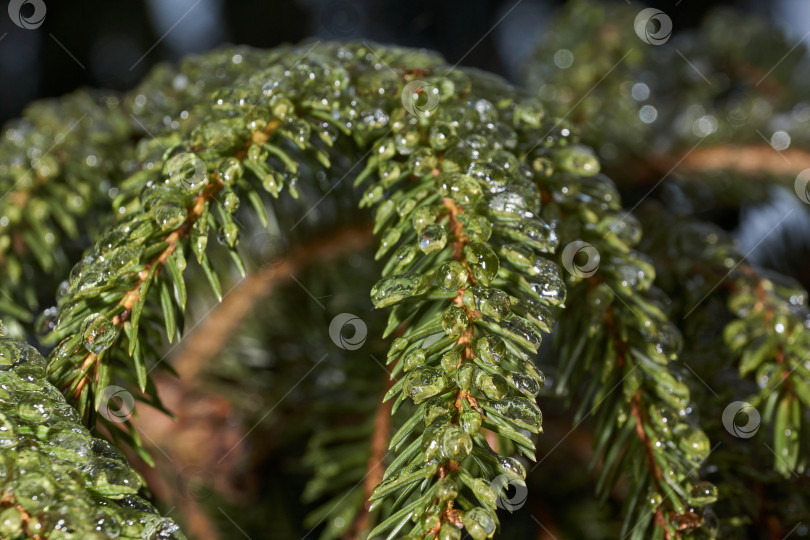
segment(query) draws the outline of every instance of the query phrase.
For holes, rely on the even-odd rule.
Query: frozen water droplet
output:
[[[57,307],[53,306],[42,311],[37,318],[35,322],[35,330],[38,336],[45,336],[54,328],[59,315],[59,311]]]
[[[475,341],[474,348],[476,355],[483,361],[491,365],[497,365],[501,363],[506,353],[506,345],[500,338],[493,336],[482,336]]]
[[[409,372],[406,376],[403,387],[405,394],[418,404],[437,394],[446,388],[448,383],[447,379],[443,372],[434,368],[424,367]]]
[[[432,253],[441,250],[446,246],[447,240],[447,228],[443,225],[434,223],[426,226],[422,231],[419,238],[419,246],[422,252],[426,254]]]
[[[526,479],[526,472],[525,468],[521,462],[514,458],[506,457],[498,460],[499,468],[502,473],[522,479]]]
[[[372,288],[371,295],[372,301],[377,308],[388,306],[415,295],[425,292],[427,288],[422,276],[418,275],[410,275],[406,274],[382,279]]]
[[[455,306],[450,306],[443,314],[441,320],[442,327],[445,333],[450,336],[459,336],[466,330],[469,324],[469,320],[465,309]]]
[[[187,218],[187,209],[183,206],[176,203],[168,202],[154,207],[153,214],[155,221],[162,230],[173,230],[177,228],[185,222]]]
[[[192,153],[184,152],[174,156],[167,161],[164,167],[164,172],[171,181],[185,188],[192,192],[200,192],[207,183],[207,170],[204,161],[199,157]]]
[[[594,176],[600,172],[600,165],[598,159],[590,148],[580,145],[574,145],[559,149],[553,155],[557,167],[565,171],[587,177]]]
[[[540,433],[542,424],[542,415],[540,409],[533,400],[522,397],[510,397],[492,403],[492,407],[500,414],[514,423],[518,426],[522,427],[534,433]]]
[[[509,388],[507,381],[503,376],[496,374],[491,374],[482,370],[477,370],[473,384],[490,399],[495,400],[500,400],[507,396]]]
[[[441,453],[444,458],[460,461],[468,456],[472,450],[473,444],[471,436],[458,426],[448,426],[445,430],[441,437],[440,448]]]
[[[717,487],[709,482],[703,481],[693,486],[688,499],[690,504],[697,506],[701,506],[713,503],[717,500],[718,492]]]
[[[436,276],[439,288],[447,292],[456,291],[467,283],[467,272],[463,265],[457,261],[451,261],[441,265],[438,269]]]
[[[118,329],[108,317],[97,313],[89,316],[84,320],[82,327],[82,334],[85,347],[90,353],[99,354],[110,347],[117,337],[118,333]]]

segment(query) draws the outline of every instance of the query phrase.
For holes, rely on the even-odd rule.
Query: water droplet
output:
[[[663,438],[667,438],[668,435],[674,427],[676,422],[675,415],[670,411],[664,408],[658,408],[651,406],[649,410],[649,418],[656,432]]]
[[[462,520],[467,533],[475,540],[485,540],[492,537],[495,532],[496,524],[492,514],[483,508],[476,507],[465,512]]]
[[[443,372],[434,368],[423,367],[414,370],[408,373],[403,384],[405,394],[418,404],[439,393],[447,387],[448,381]]]
[[[441,320],[442,328],[447,335],[452,336],[458,336],[466,330],[469,324],[469,319],[465,309],[455,306],[450,306],[443,314]]]
[[[21,513],[17,508],[11,507],[12,508],[7,508],[0,512],[0,534],[5,538],[13,538],[23,530],[23,526],[21,517]]]
[[[451,198],[463,207],[469,208],[475,205],[481,198],[483,194],[480,187],[474,179],[469,176],[457,173],[443,172],[436,177],[436,184],[443,196]]]
[[[91,353],[98,354],[109,348],[118,336],[118,329],[109,318],[101,314],[95,313],[87,317],[82,324],[82,334],[84,341],[85,348]]]
[[[35,331],[39,337],[47,335],[55,326],[59,315],[59,311],[57,307],[53,306],[44,310],[37,318],[35,322]]]
[[[473,377],[475,369],[471,364],[467,363],[462,365],[457,369],[456,374],[456,380],[457,386],[463,390],[470,390],[472,386]]]
[[[598,159],[590,148],[580,145],[574,145],[559,149],[553,154],[556,167],[565,171],[587,177],[594,176],[600,172],[600,165]]]
[[[451,261],[441,265],[437,271],[436,278],[439,288],[447,292],[456,291],[465,285],[467,281],[467,272],[463,265],[456,261]]]
[[[226,158],[221,164],[219,170],[219,177],[225,185],[230,186],[234,185],[238,179],[242,177],[243,171],[243,167],[241,162],[234,158]]]
[[[58,301],[62,299],[69,291],[70,283],[68,280],[64,280],[59,284],[56,296],[56,300]]]
[[[510,375],[510,379],[513,387],[528,397],[533,398],[538,395],[541,387],[540,383],[534,378],[525,374],[517,372],[512,372]]]
[[[187,217],[187,211],[186,207],[180,204],[169,202],[155,206],[152,211],[155,221],[163,231],[176,229],[186,221]]]
[[[536,218],[530,218],[521,221],[517,227],[511,229],[519,240],[525,241],[535,248],[543,252],[551,253],[557,248],[559,241],[556,231],[548,224]]]
[[[97,472],[94,489],[98,492],[104,493],[110,496],[119,496],[125,494],[136,494],[141,487],[142,483],[141,479],[138,473],[125,464],[102,458],[97,458],[98,467],[94,470]]]
[[[28,472],[19,478],[13,490],[16,501],[21,506],[30,514],[38,514],[42,512],[52,500],[54,493],[54,487],[51,481],[45,477],[35,472]]]
[[[22,420],[36,424],[42,423],[49,419],[53,413],[53,409],[48,400],[45,396],[38,392],[27,392],[21,391],[16,393],[18,405],[17,413]]]
[[[500,267],[500,262],[498,257],[492,249],[487,244],[480,242],[472,242],[464,247],[463,251],[466,259],[476,280],[481,281],[483,285],[488,285],[496,276]]]
[[[448,522],[446,522],[441,525],[441,527],[439,531],[438,540],[461,540],[461,530],[454,525]]]
[[[486,242],[490,237],[492,233],[492,223],[485,217],[474,213],[466,212],[459,215],[456,219],[462,226],[462,232],[468,237],[471,242]]]
[[[608,231],[616,235],[621,241],[629,246],[637,245],[641,241],[642,233],[642,229],[640,223],[636,217],[628,213],[612,213],[602,217],[598,227],[599,232],[607,233]]]
[[[455,499],[458,495],[458,487],[455,481],[451,477],[447,477],[440,480],[437,489],[437,497],[442,500],[446,501]]]
[[[394,142],[398,153],[405,156],[411,154],[419,146],[420,140],[420,133],[414,129],[410,129],[398,134],[394,138]]]
[[[533,293],[537,295],[539,300],[548,302],[553,305],[558,305],[564,303],[566,296],[566,289],[558,268],[556,264],[541,257],[536,257],[535,263],[529,271],[534,276],[529,280],[529,285]]]
[[[502,339],[494,336],[483,336],[474,341],[474,349],[477,356],[483,361],[491,365],[497,365],[501,363],[506,353],[506,346]]]
[[[474,381],[475,387],[484,393],[489,399],[496,400],[500,400],[508,395],[509,387],[507,381],[503,376],[496,374],[491,374],[482,370],[477,370]]]
[[[192,192],[198,192],[202,190],[207,183],[207,170],[204,161],[199,157],[191,153],[184,152],[171,157],[166,163],[164,167],[164,172],[168,177],[170,181]]]
[[[408,162],[414,175],[421,177],[431,173],[438,166],[438,161],[433,150],[426,148],[419,148],[410,155]]]
[[[371,293],[371,298],[374,305],[379,308],[391,305],[410,297],[424,293],[428,288],[422,276],[413,274],[407,274],[382,279],[373,286]]]
[[[405,372],[411,371],[413,369],[420,366],[424,363],[426,359],[425,350],[420,348],[416,348],[408,352],[403,359],[403,368]]]
[[[703,481],[693,486],[688,499],[689,503],[696,506],[701,506],[713,503],[717,500],[718,495],[718,491],[716,486],[708,482]]]
[[[456,139],[454,127],[450,123],[443,121],[436,121],[430,129],[429,139],[429,143],[432,148],[439,151],[447,149]]]
[[[94,519],[94,529],[108,538],[118,538],[121,532],[121,525],[118,519],[110,513],[106,513],[104,507],[102,507]]]
[[[473,444],[472,440],[469,434],[459,427],[450,425],[452,426],[447,427],[442,435],[440,445],[440,449],[442,456],[446,459],[451,459],[456,461],[460,461],[467,457],[472,450]]]
[[[513,113],[513,122],[516,127],[540,128],[545,115],[545,111],[539,100],[533,99],[522,101],[516,104]]]
[[[417,233],[421,233],[428,225],[435,223],[439,216],[440,210],[434,206],[421,206],[413,211],[411,219],[412,224]]]
[[[92,453],[91,448],[91,439],[87,432],[76,428],[68,429],[49,430],[47,438],[48,442],[54,447],[54,452],[58,452],[59,458],[76,465],[86,465]]]
[[[533,400],[522,397],[510,397],[492,403],[493,409],[518,426],[522,427],[534,433],[539,433],[542,429],[542,414],[539,408]]]
[[[681,437],[679,441],[679,447],[692,458],[695,462],[701,462],[707,458],[711,450],[711,445],[709,440],[705,433],[698,429],[692,429],[690,428],[687,435]]]
[[[447,230],[446,226],[439,224],[431,224],[424,227],[419,238],[419,246],[422,252],[429,254],[441,250],[446,246],[447,240]]]
[[[227,212],[233,215],[240,206],[240,197],[235,193],[229,190],[225,196],[222,203]]]
[[[473,436],[479,432],[482,422],[482,417],[477,411],[469,410],[460,414],[460,424],[463,430],[472,436]]]
[[[461,355],[459,351],[455,350],[451,350],[446,353],[442,356],[441,363],[442,368],[445,372],[449,374],[456,370],[461,363]]]
[[[450,417],[449,418],[450,413],[454,411],[454,406],[452,400],[443,399],[441,396],[435,396],[427,400],[425,408],[425,417],[424,421],[426,426],[432,425],[438,418],[447,415],[446,420],[449,421]]]
[[[418,253],[421,253],[416,245],[408,244],[397,248],[392,257],[394,266],[390,272],[396,274],[403,272],[415,260]]]
[[[507,457],[498,459],[499,468],[502,473],[521,479],[525,480],[526,476],[526,470],[522,463],[516,459],[511,457]]]
[[[476,287],[472,289],[475,300],[475,308],[484,315],[499,321],[504,317],[510,313],[511,307],[510,301],[508,295],[503,291],[499,289]]]
[[[225,223],[220,229],[217,234],[217,241],[221,244],[233,248],[238,244],[239,232],[238,226],[234,223]]]
[[[456,145],[445,151],[441,163],[441,171],[453,171],[460,172],[467,171],[472,161],[472,153],[470,149],[462,145]]]

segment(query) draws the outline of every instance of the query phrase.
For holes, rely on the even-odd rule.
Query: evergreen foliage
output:
[[[573,412],[573,430],[592,422],[596,492],[604,502],[620,492],[624,507],[616,531],[623,538],[709,538],[743,531],[745,504],[722,496],[739,492],[742,474],[775,498],[796,499],[792,486],[806,479],[810,385],[807,293],[795,281],[753,268],[724,233],[665,203],[623,204],[620,189],[638,179],[629,173],[613,182],[601,169],[622,175],[622,164],[688,150],[691,133],[664,134],[638,122],[638,103],[627,96],[627,84],[593,84],[622,57],[619,81],[644,79],[662,63],[659,48],[628,44],[627,15],[577,2],[542,43],[528,70],[528,91],[487,73],[449,65],[434,53],[361,43],[311,43],[265,51],[231,47],[158,69],[127,96],[78,94],[30,106],[22,120],[5,127],[0,148],[0,186],[9,193],[0,203],[0,313],[12,338],[29,338],[50,351],[45,361],[32,346],[8,338],[0,342],[0,444],[3,467],[0,525],[4,537],[88,538],[117,532],[121,538],[184,538],[178,527],[138,495],[144,482],[112,445],[91,435],[96,428],[118,446],[152,463],[125,401],[121,410],[110,410],[111,389],[163,411],[154,380],[171,344],[184,339],[187,313],[207,289],[219,300],[229,293],[234,273],[246,276],[290,244],[315,253],[328,228],[372,222],[376,250],[362,266],[341,260],[328,274],[314,268],[301,277],[306,290],[342,292],[329,306],[360,313],[367,303],[360,276],[373,280],[369,326],[373,362],[346,347],[327,367],[343,379],[340,385],[321,382],[301,413],[315,420],[303,462],[314,471],[302,499],[319,504],[305,521],[312,528],[327,520],[321,537],[491,539],[499,528],[510,489],[523,488],[538,456],[535,442],[544,429],[541,405],[561,396]],[[322,342],[292,347],[286,340],[326,314],[302,310],[285,320],[284,306],[302,303],[288,290],[268,302],[252,334],[265,336],[257,346],[290,372],[319,369]],[[245,394],[281,394],[270,382],[285,370],[264,373],[247,363],[248,351],[237,345],[204,368],[213,385],[244,409]],[[673,73],[647,82],[661,117],[693,122],[694,102],[717,109],[717,95]],[[734,397],[761,411],[771,454],[732,438],[719,420]],[[720,40],[713,18],[694,51],[709,52],[707,76],[749,77],[739,62],[751,52]],[[793,62],[772,75],[788,88],[768,110],[786,110],[802,94]],[[549,59],[563,46],[590,60],[572,72],[555,69]],[[732,121],[699,138],[714,143],[738,142]],[[748,32],[778,56],[786,45],[753,25]],[[56,304],[33,321],[43,285],[57,291]],[[746,173],[726,170],[706,190],[724,194],[727,177]],[[670,181],[684,198],[701,199],[682,178]],[[754,196],[747,191],[728,202],[735,207]],[[593,40],[579,41],[583,29],[598,29]],[[787,179],[777,174],[759,181],[778,185]],[[722,360],[704,355],[707,340]],[[722,531],[713,506],[720,496]],[[553,374],[549,389],[539,366]],[[541,346],[553,331],[554,348]],[[554,496],[549,486],[535,497]]]

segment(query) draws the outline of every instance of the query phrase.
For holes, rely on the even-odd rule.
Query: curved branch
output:
[[[223,300],[198,328],[190,334],[191,338],[173,363],[173,367],[181,378],[195,379],[203,367],[215,358],[256,303],[267,297],[275,288],[290,280],[292,275],[302,268],[315,263],[327,263],[341,256],[367,248],[373,239],[371,227],[367,225],[342,228],[337,232],[322,239],[296,246],[286,255],[265,265],[259,270],[246,278],[229,294]]]
[[[799,171],[810,167],[810,151],[798,148],[788,149],[780,152],[768,146],[761,145],[738,146],[729,144],[703,148],[697,148],[690,152],[675,157],[661,156],[650,161],[657,165],[657,169],[666,171],[674,169],[682,172],[728,170],[750,175],[763,174],[783,175],[795,174]]]

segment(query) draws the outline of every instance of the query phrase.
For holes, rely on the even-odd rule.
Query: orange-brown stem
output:
[[[662,473],[655,459],[651,442],[644,429],[646,421],[645,414],[641,407],[641,390],[638,389],[631,400],[631,409],[633,417],[635,421],[635,427],[636,433],[644,446],[647,461],[649,470],[653,473],[656,483],[660,482],[662,478]]]
[[[371,243],[373,237],[371,227],[366,224],[342,228],[332,235],[293,248],[284,257],[271,261],[255,273],[250,275],[237,286],[194,332],[194,337],[185,341],[185,347],[172,365],[182,378],[194,379],[201,369],[216,357],[227,341],[255,305],[270,294],[275,288],[291,280],[291,276],[303,268],[315,263],[326,263],[344,255],[367,248]]]

